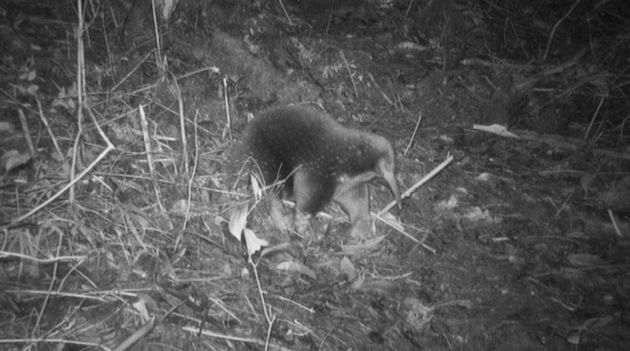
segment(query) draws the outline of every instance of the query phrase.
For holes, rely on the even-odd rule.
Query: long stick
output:
[[[451,154],[449,157],[434,169],[432,171],[409,188],[401,195],[401,199],[407,198],[421,186],[432,178],[449,164],[453,161],[454,158]],[[396,201],[392,201],[380,211],[378,212],[378,216],[382,216],[386,212],[388,211],[396,205]]]

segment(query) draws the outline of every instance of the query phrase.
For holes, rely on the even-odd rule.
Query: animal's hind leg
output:
[[[280,197],[274,195],[270,201],[270,216],[274,225],[278,229],[283,233],[288,233],[293,226],[294,220],[293,211],[289,210],[284,206]]]
[[[370,233],[371,222],[370,219],[370,204],[368,183],[366,181],[365,183],[359,184],[353,187],[344,189],[344,191],[336,193],[333,200],[340,205],[349,218],[352,226],[351,227],[350,235],[354,238],[366,238]]]
[[[315,215],[330,199],[334,190],[334,182],[319,177],[317,173],[313,173],[312,170],[302,168],[296,170],[293,176],[293,193],[296,205],[296,215],[295,224],[296,230],[299,234],[306,235],[311,215]]]

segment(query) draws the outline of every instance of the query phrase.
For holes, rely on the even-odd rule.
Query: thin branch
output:
[[[580,0],[576,0],[575,2],[567,12],[564,16],[559,19],[554,26],[550,34],[542,60],[546,62],[550,49],[551,41],[552,43],[556,31],[562,22],[568,18],[568,17],[577,6],[579,4]]]
[[[423,113],[419,113],[418,119],[411,138],[406,148],[403,153],[405,156],[410,149],[415,139],[416,134],[418,130],[423,117],[422,114]]]
[[[355,97],[358,98],[358,90],[354,80],[353,75],[351,71],[348,63],[342,50],[340,53],[342,59],[344,63],[344,65],[347,71],[354,90]]]
[[[448,158],[439,165],[428,174],[421,179],[408,189],[401,195],[401,199],[407,198],[421,186],[427,182],[431,179],[441,171],[453,161],[454,157],[451,155],[449,155]],[[397,205],[396,201],[392,201],[380,211],[378,212],[377,216],[381,216],[392,208]]]

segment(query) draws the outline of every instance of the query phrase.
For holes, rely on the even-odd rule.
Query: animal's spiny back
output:
[[[390,144],[382,137],[372,134],[344,127],[332,119],[306,107],[282,107],[267,111],[252,120],[246,131],[244,140],[250,154],[260,163],[264,163],[261,167],[265,171],[270,171],[274,174],[265,174],[266,181],[271,182],[278,176],[285,177],[294,169],[299,166],[308,167],[312,166],[314,172],[335,176],[341,174],[359,174],[375,168],[377,160],[381,157],[388,157],[393,159],[393,151]],[[281,173],[277,171],[282,167]]]
[[[355,206],[348,200],[353,199],[362,203],[370,201],[358,190],[362,183],[376,176],[381,176],[386,180],[399,203],[400,199],[394,174],[395,170],[395,157],[391,144],[382,136],[345,127],[328,117],[308,107],[292,107],[280,107],[261,113],[248,124],[243,141],[246,154],[258,164],[267,185],[279,180],[287,179],[283,186],[287,193],[295,196],[298,210],[315,214],[334,198],[337,187],[343,187],[343,195],[338,198],[349,211],[349,216],[369,217],[369,213],[363,213],[360,203]]]

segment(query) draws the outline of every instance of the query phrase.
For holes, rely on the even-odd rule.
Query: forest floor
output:
[[[125,6],[123,2],[77,1],[8,2],[0,5],[0,90],[0,325],[0,349],[20,350],[630,350],[630,144],[627,105],[630,39],[609,22],[607,34],[587,43],[579,40],[580,20],[589,16],[595,29],[603,16],[630,13],[622,2],[552,5],[513,1],[501,8],[488,2],[383,1],[380,7],[369,1],[182,1],[158,23],[161,45],[157,46],[151,1]],[[445,166],[403,200],[403,208],[377,213],[393,199],[384,181],[370,184],[374,230],[368,241],[351,240],[346,215],[333,205],[311,223],[324,239],[285,248],[268,218],[267,193],[258,201],[250,185],[238,184],[226,168],[249,117],[269,106],[304,102],[322,109],[343,124],[387,136],[397,153],[397,175],[402,193],[439,166]],[[280,246],[263,256],[232,233],[240,218],[254,237]],[[521,23],[522,12],[536,20]]]

